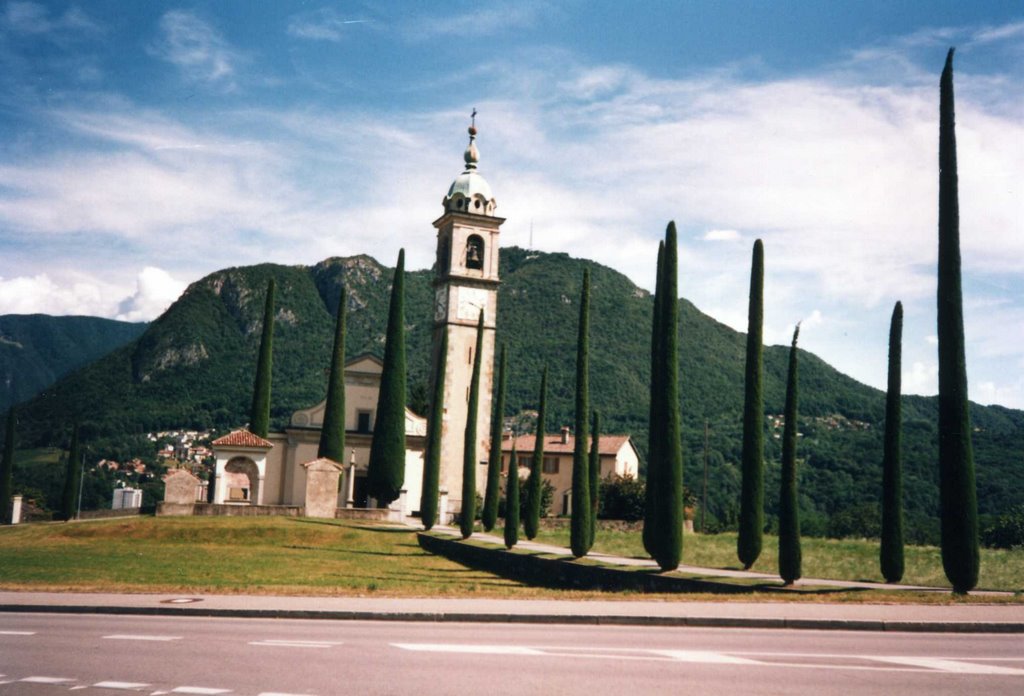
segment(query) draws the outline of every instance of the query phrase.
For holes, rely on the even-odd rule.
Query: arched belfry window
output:
[[[484,248],[484,240],[478,235],[472,235],[468,237],[466,244],[466,256],[465,265],[467,269],[479,270],[483,270]]]

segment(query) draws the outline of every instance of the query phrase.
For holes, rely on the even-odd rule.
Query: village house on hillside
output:
[[[560,434],[546,435],[544,440],[542,472],[544,478],[554,486],[554,513],[559,514],[571,514],[572,466],[575,438],[568,427],[562,427]],[[639,455],[629,435],[609,435],[599,436],[599,477],[603,479],[613,476],[630,476],[636,478],[638,474]],[[535,445],[535,435],[524,435],[514,438],[519,470],[529,469]],[[502,442],[502,474],[507,473],[514,440],[510,437]],[[587,442],[588,457],[591,440]]]

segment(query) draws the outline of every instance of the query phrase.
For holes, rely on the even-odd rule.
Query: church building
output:
[[[477,419],[477,437],[473,458],[478,463],[477,490],[483,491],[490,428],[499,270],[499,232],[503,219],[495,216],[496,201],[486,180],[477,170],[479,160],[475,123],[469,127],[469,143],[464,155],[465,168],[452,183],[442,201],[443,214],[434,222],[437,242],[432,359],[435,366],[446,333],[447,343],[440,476],[442,522],[460,509],[465,425],[471,415]],[[335,494],[337,508],[368,507],[365,483],[383,363],[374,356],[364,355],[347,362],[345,369],[345,463],[316,458],[326,402],[295,412],[284,431],[271,433],[264,440],[247,431],[236,431],[212,443],[216,460],[213,503],[222,504],[301,507],[328,510]],[[406,409],[405,481],[401,496],[389,508],[405,517],[419,511],[426,436],[426,419]],[[467,413],[478,322],[482,312],[484,325],[478,413]]]

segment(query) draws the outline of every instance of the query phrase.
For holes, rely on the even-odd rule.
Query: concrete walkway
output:
[[[891,605],[794,602],[749,602],[739,601],[705,602],[626,600],[536,600],[277,596],[0,592],[0,629],[3,624],[2,612],[89,613],[140,615],[220,616],[227,617],[394,621],[591,624],[885,631],[1024,633],[1024,604]]]

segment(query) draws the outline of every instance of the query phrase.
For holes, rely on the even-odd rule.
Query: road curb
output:
[[[151,616],[171,616],[393,622],[538,624],[646,626],[671,627],[780,629],[879,632],[953,633],[992,633],[1009,634],[1024,633],[1024,622],[931,621],[832,619],[808,619],[702,616],[638,616],[607,614],[534,614],[447,612],[409,612],[255,609],[226,609],[195,607],[139,607],[108,605],[74,605],[2,604],[0,613],[93,614]]]

